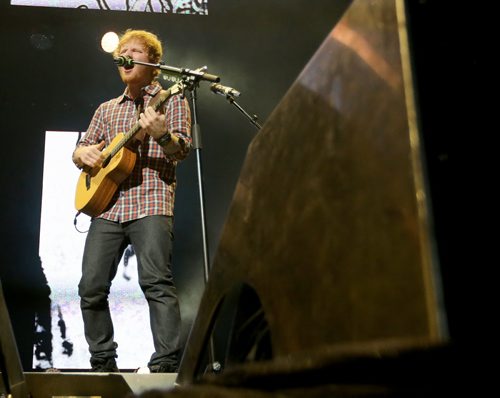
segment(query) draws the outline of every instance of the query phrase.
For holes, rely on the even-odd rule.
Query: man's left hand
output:
[[[157,139],[164,135],[166,132],[166,120],[165,115],[155,111],[152,107],[147,107],[144,112],[140,114],[139,118],[139,122],[144,133],[148,134],[154,138]]]

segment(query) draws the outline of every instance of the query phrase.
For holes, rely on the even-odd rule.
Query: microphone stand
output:
[[[129,61],[131,63],[153,67],[159,69],[166,74],[173,75],[176,80],[181,80],[183,84],[183,89],[186,88],[191,92],[192,101],[193,129],[193,148],[195,149],[197,162],[197,172],[199,192],[201,221],[202,235],[203,259],[205,283],[208,283],[209,271],[209,259],[204,200],[204,193],[202,173],[202,169],[201,150],[202,146],[201,139],[201,132],[198,121],[196,100],[197,96],[196,89],[202,79],[203,80],[216,83],[220,81],[219,77],[205,72],[207,68],[206,66],[193,70],[168,66],[161,63],[155,64],[138,61]],[[216,373],[221,370],[221,364],[215,360],[215,350],[212,336],[209,338],[208,357],[210,365],[212,371]]]
[[[169,75],[173,75],[175,79],[183,82],[184,87],[191,91],[192,95],[193,121],[194,121],[193,130],[193,146],[196,152],[197,162],[197,168],[199,191],[201,219],[203,256],[205,282],[208,282],[209,270],[209,260],[204,203],[204,195],[202,174],[201,149],[201,134],[197,118],[196,95],[196,88],[201,80],[212,82],[220,82],[220,77],[206,73],[206,65],[195,70],[184,68],[179,68],[166,65],[159,63],[155,64],[132,60],[128,60],[132,64],[138,64],[156,68]]]
[[[204,267],[205,283],[208,283],[209,267],[209,260],[208,241],[206,229],[206,223],[204,202],[204,196],[201,152],[202,146],[201,131],[197,116],[197,92],[196,90],[198,83],[195,83],[190,90],[191,92],[193,123],[193,128],[192,132],[193,136],[193,147],[196,153],[197,165],[197,171],[199,192],[201,221],[202,235],[203,253]],[[221,371],[222,368],[221,363],[215,360],[215,350],[213,338],[211,335],[208,344],[208,357],[209,367],[212,372],[217,373]],[[209,370],[208,367],[205,371]]]
[[[254,114],[253,116],[249,115],[235,100],[233,95],[228,94],[227,93],[226,98],[230,104],[234,105],[240,112],[244,114],[255,127],[259,130],[261,129],[261,125],[257,122],[258,117]]]
[[[181,68],[169,66],[162,63],[155,64],[132,60],[128,60],[132,65],[135,64],[143,65],[156,68],[161,70],[162,72],[173,75],[183,80],[190,80],[190,84],[197,84],[201,80],[210,81],[215,83],[220,81],[220,77],[205,72],[207,68],[206,66],[201,67],[195,70],[185,68]]]
[[[202,236],[203,252],[204,268],[205,282],[208,283],[209,265],[208,240],[207,235],[204,202],[204,194],[202,172],[202,165],[201,152],[202,146],[201,131],[197,116],[197,98],[196,83],[191,90],[191,96],[193,112],[193,128],[192,132],[193,136],[193,147],[196,153],[197,165],[197,172],[199,191]]]

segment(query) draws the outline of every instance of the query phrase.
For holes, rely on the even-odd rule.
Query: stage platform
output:
[[[109,398],[131,397],[151,390],[169,390],[173,388],[178,373],[140,374],[131,372],[129,373],[102,373],[80,372],[59,372],[55,373],[47,372],[24,372],[27,388],[32,398],[78,397]]]

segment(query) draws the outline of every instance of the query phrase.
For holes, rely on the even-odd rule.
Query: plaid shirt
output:
[[[161,147],[151,136],[147,135],[144,140],[136,149],[137,159],[133,171],[122,183],[118,188],[106,211],[98,217],[118,222],[125,222],[151,215],[173,215],[176,183],[175,173],[177,162],[183,159],[188,155],[191,145],[191,124],[190,109],[187,100],[179,95],[173,95],[165,103],[162,109],[166,116],[166,130],[184,139],[187,145],[185,149],[172,155],[166,155]],[[138,121],[138,113],[136,105],[133,99],[127,96],[125,91],[121,96],[101,104],[96,111],[86,133],[78,145],[91,145],[96,144],[104,140],[107,147],[118,132],[128,132]],[[152,99],[162,88],[158,83],[153,83],[143,88],[144,109]]]

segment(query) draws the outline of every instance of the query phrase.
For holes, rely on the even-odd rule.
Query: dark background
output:
[[[0,112],[3,139],[0,148],[0,175],[1,265],[0,272],[24,369],[31,369],[34,303],[41,303],[48,294],[38,254],[44,136],[46,130],[85,131],[97,104],[122,93],[123,87],[110,56],[100,49],[100,37],[109,30],[121,32],[128,28],[146,29],[157,33],[164,42],[166,65],[193,68],[207,64],[209,72],[223,77],[221,83],[236,88],[244,94],[237,102],[263,123],[335,24],[348,4],[348,0],[255,0],[251,1],[209,0],[207,16],[169,15],[108,11],[13,7],[3,0],[0,4],[0,46],[2,50],[1,71]],[[488,143],[483,91],[486,86],[483,10],[466,3],[426,0],[408,0],[410,31],[417,95],[437,242],[451,336],[456,339],[469,340],[471,329],[475,336],[485,320],[477,309],[483,306],[482,291],[488,263],[481,261],[484,229],[478,225],[489,207],[477,201],[482,189],[478,181],[486,168],[477,162]],[[201,83],[198,93],[198,115],[203,141],[202,153],[206,215],[210,257],[214,255],[225,217],[248,145],[256,133],[255,127],[222,97],[210,93],[208,83]],[[200,210],[195,157],[193,153],[178,169],[174,269],[185,318],[183,333],[187,335],[204,287]]]
[[[100,38],[108,31],[122,32],[128,28],[146,29],[157,33],[164,42],[166,65],[194,69],[207,64],[208,71],[221,77],[221,83],[243,92],[237,102],[251,115],[256,114],[263,123],[339,18],[348,1],[264,0],[245,1],[211,0],[208,5],[208,16],[152,14],[148,13],[10,6],[8,1],[2,0],[0,8],[0,46],[5,52],[1,63],[2,87],[0,95],[0,113],[3,120],[0,175],[2,190],[0,210],[2,223],[1,264],[0,272],[24,369],[30,369],[32,358],[34,303],[45,300],[48,293],[38,254],[45,130],[85,131],[96,107],[103,101],[121,94],[123,87],[111,57],[100,49]],[[256,128],[223,97],[210,92],[208,83],[202,82],[198,90],[198,120],[201,128],[203,147],[201,153],[203,172],[207,231],[210,257],[214,254],[225,217],[248,145],[256,133]],[[195,153],[178,168],[174,269],[184,314],[184,334],[187,335],[204,287],[203,259],[200,210]]]

